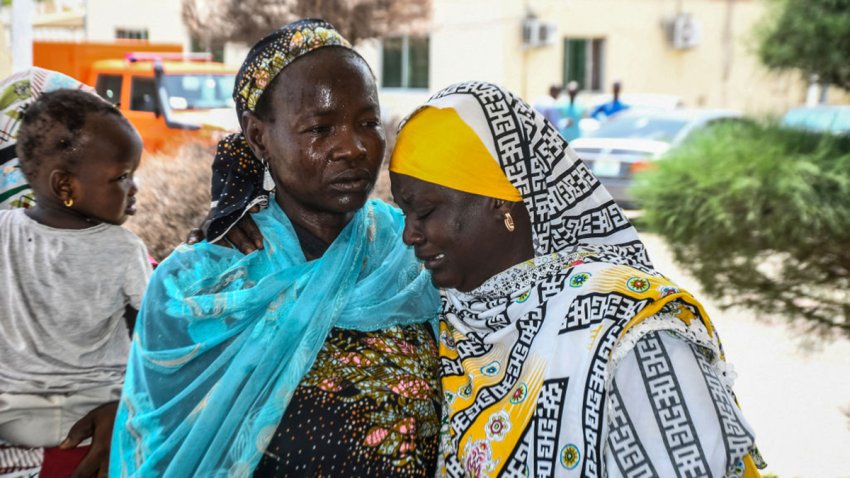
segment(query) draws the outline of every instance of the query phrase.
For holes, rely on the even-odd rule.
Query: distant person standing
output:
[[[621,111],[629,108],[629,106],[619,100],[622,85],[620,81],[615,81],[613,84],[613,99],[598,106],[592,110],[590,117],[602,121],[616,114]]]
[[[558,101],[562,92],[562,87],[558,85],[552,85],[549,89],[549,95],[539,99],[535,103],[534,108],[542,114],[556,129],[560,130],[563,118],[562,113],[562,109],[559,105]]]
[[[568,141],[578,138],[581,134],[579,123],[585,113],[585,109],[579,104],[575,100],[579,90],[579,84],[575,81],[570,81],[567,86],[568,103],[563,104],[561,108],[561,114],[562,118],[559,126],[559,130],[562,136]]]

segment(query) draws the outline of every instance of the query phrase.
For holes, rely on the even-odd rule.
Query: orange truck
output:
[[[151,152],[165,151],[190,141],[211,143],[225,133],[235,131],[239,128],[231,95],[236,71],[212,60],[210,54],[183,54],[181,45],[128,40],[124,41],[117,40],[112,43],[35,41],[33,45],[33,62],[36,66],[64,73],[95,88],[102,97],[115,104],[137,129],[143,138],[145,149]]]

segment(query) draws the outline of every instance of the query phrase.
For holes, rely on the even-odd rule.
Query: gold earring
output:
[[[510,213],[506,211],[504,222],[505,226],[509,232],[513,232],[515,229],[515,227],[513,219]]]
[[[73,198],[69,198],[69,199],[63,201],[64,205],[69,208],[73,206],[74,202]]]

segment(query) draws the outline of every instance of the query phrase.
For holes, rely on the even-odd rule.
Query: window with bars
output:
[[[121,28],[117,28],[115,32],[115,39],[130,39],[149,40],[149,34],[147,29],[137,29]]]

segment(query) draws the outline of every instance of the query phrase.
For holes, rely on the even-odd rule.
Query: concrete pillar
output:
[[[33,32],[32,25],[33,21],[34,5],[33,0],[13,0],[11,8],[11,20],[10,24],[11,34],[12,72],[18,72],[32,67],[33,59],[32,45],[33,39]]]

